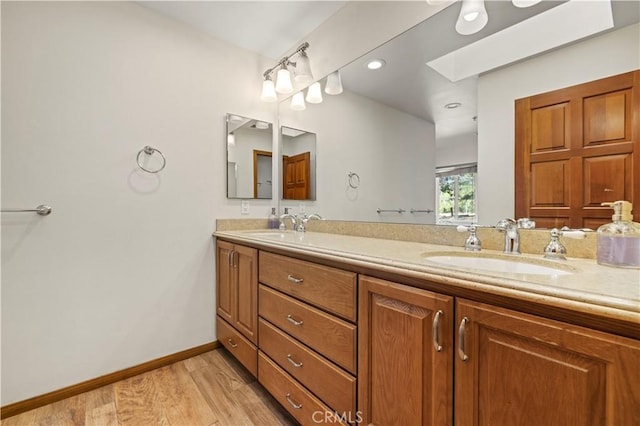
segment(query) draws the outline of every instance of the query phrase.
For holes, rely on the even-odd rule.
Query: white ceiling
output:
[[[301,40],[347,3],[346,1],[138,1],[141,5],[183,22],[217,38],[275,60],[285,55]]]
[[[476,76],[453,83],[425,65],[429,61],[474,42],[551,8],[562,4],[565,0],[546,0],[528,8],[517,8],[507,0],[485,1],[489,20],[486,27],[476,34],[461,37],[453,28],[461,7],[458,2],[375,50],[355,60],[341,71],[344,88],[437,124],[436,131],[439,143],[461,134],[472,134],[476,132]],[[294,1],[139,1],[140,4],[199,29],[217,38],[276,60],[290,52],[296,44],[349,1]],[[640,0],[612,0],[615,28],[638,22],[640,13]],[[383,57],[387,62],[387,66],[375,72],[368,71],[363,63],[374,57]],[[444,110],[443,105],[450,102],[460,102],[463,106],[454,110]],[[541,29],[540,38],[544,37],[546,29]]]

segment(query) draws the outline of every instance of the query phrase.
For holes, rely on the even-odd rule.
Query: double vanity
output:
[[[216,237],[217,275],[217,334],[220,341],[300,424],[332,423],[465,425],[476,424],[604,424],[640,424],[640,278],[637,271],[602,267],[592,259],[546,260],[539,254],[506,255],[494,249],[468,253],[463,247],[385,238],[372,238],[325,232],[298,232],[260,229],[236,230],[219,222]]]

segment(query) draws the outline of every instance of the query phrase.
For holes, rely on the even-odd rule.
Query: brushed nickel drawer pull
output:
[[[238,347],[237,343],[236,345],[230,337],[228,340],[229,345],[233,348],[237,348]]]
[[[287,315],[287,320],[291,323],[296,326],[301,326],[303,323],[303,321],[298,321],[291,315]]]
[[[299,284],[303,282],[305,280],[302,278],[297,278],[289,274],[287,278],[290,281],[295,284]]]
[[[464,317],[461,322],[459,328],[458,354],[462,361],[467,361],[469,358],[465,352],[466,330],[466,325],[469,321],[468,317]]]
[[[298,409],[302,408],[302,404],[296,404],[291,398],[291,394],[289,393],[287,393],[285,397],[287,401],[291,406],[292,408],[297,409]]]
[[[303,366],[303,364],[302,362],[298,363],[292,359],[291,354],[287,354],[287,359],[294,367],[298,368]]]
[[[439,339],[440,320],[443,314],[444,314],[442,310],[438,310],[435,314],[434,316],[433,323],[433,341],[436,352],[441,352],[443,349],[439,342],[440,338]]]

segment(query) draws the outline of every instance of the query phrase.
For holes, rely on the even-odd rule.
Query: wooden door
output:
[[[235,298],[234,270],[232,266],[233,244],[223,241],[217,241],[216,248],[216,292],[217,314],[229,323],[233,323],[234,302]]]
[[[492,306],[458,299],[456,303],[456,326],[468,318],[461,337],[458,333],[458,352],[455,357],[455,376],[456,426],[476,425],[564,426],[569,425],[640,425],[640,342],[638,341]],[[468,357],[463,362],[462,353]]]
[[[611,209],[600,205],[607,201],[628,200],[640,209],[640,70],[522,99],[516,100],[516,165],[515,170],[516,192],[516,216],[535,219],[538,227],[561,227],[565,225],[574,228],[588,227],[594,229],[604,223],[610,222]]]
[[[258,315],[258,254],[257,249],[236,245],[234,247],[235,253],[233,267],[235,271],[236,279],[236,292],[234,304],[235,315],[232,323],[235,328],[253,343],[257,345]]]
[[[358,383],[358,410],[361,414],[364,424],[385,425],[450,425],[453,421],[453,370],[452,351],[453,301],[450,297],[370,277],[360,276],[359,288]],[[434,347],[436,340],[441,347],[439,351]]]
[[[310,198],[310,169],[311,165],[310,158],[310,152],[306,152],[298,155],[283,157],[283,199],[305,200]]]

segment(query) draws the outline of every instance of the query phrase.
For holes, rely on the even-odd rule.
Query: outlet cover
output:
[[[249,202],[248,200],[242,200],[241,203],[241,214],[244,215],[248,215],[250,211],[250,207]]]

